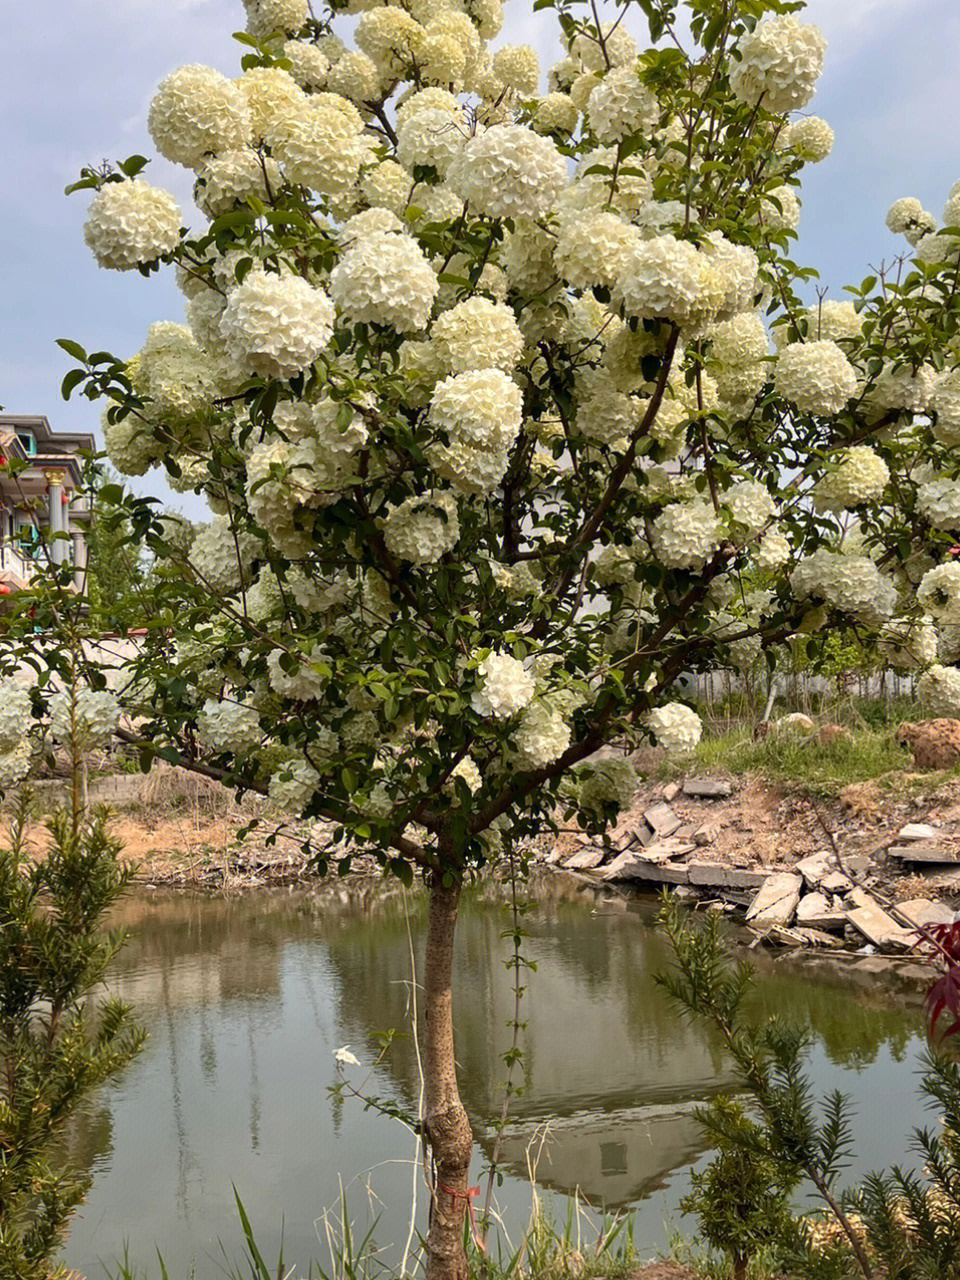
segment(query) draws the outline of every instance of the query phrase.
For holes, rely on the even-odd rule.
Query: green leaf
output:
[[[56,344],[69,355],[82,362],[86,363],[87,359],[87,355],[85,349],[75,341],[67,339],[57,339]]]
[[[66,374],[61,385],[61,395],[64,401],[69,401],[72,392],[87,376],[86,370],[80,369],[73,369]]]

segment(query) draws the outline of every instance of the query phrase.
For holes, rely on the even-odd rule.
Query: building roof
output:
[[[70,471],[75,483],[79,482],[83,469],[82,454],[96,452],[95,437],[90,433],[53,431],[45,415],[20,415],[0,414],[0,443],[12,456],[27,458],[39,468],[59,466]],[[18,432],[31,432],[36,440],[36,454],[28,454],[18,436]]]

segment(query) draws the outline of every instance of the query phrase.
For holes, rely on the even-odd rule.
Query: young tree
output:
[[[637,778],[624,749],[645,736],[674,751],[692,747],[701,732],[696,714],[671,693],[681,673],[742,664],[800,631],[814,651],[838,619],[880,642],[899,665],[936,660],[934,623],[960,622],[960,567],[949,555],[960,524],[960,373],[954,370],[960,306],[960,195],[951,195],[942,230],[915,200],[898,201],[888,220],[915,248],[840,300],[804,305],[797,292],[812,275],[791,260],[801,168],[828,155],[833,131],[819,118],[793,115],[812,99],[824,56],[824,38],[783,0],[633,0],[615,5],[553,0],[565,48],[544,92],[530,46],[487,47],[503,21],[500,0],[354,0],[321,10],[307,0],[249,0],[239,80],[191,64],[164,79],[150,107],[149,128],[160,155],[195,172],[199,217],[188,230],[174,198],[142,180],[143,156],[83,172],[77,186],[94,191],[84,237],[102,267],[118,270],[176,268],[188,324],[156,323],[132,361],[61,344],[79,361],[63,388],[109,399],[103,431],[110,460],[127,476],[161,465],[174,486],[206,495],[214,518],[195,535],[142,500],[117,494],[136,536],[168,571],[157,576],[135,683],[144,766],[157,755],[270,794],[295,814],[333,822],[338,844],[316,854],[321,871],[368,847],[399,877],[422,873],[431,894],[424,991],[425,1131],[436,1171],[427,1251],[430,1280],[461,1278],[472,1132],[456,1086],[450,980],[458,901],[466,877],[511,842],[553,825],[561,802],[598,830],[631,800]],[[927,680],[943,708],[960,702],[960,671],[936,665]],[[358,13],[352,49],[335,32],[342,11]],[[651,44],[642,49],[627,28],[646,22]]]

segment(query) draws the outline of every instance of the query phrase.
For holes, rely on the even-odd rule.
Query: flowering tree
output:
[[[425,980],[425,1133],[436,1171],[428,1247],[430,1277],[464,1275],[461,1235],[473,1139],[455,1078],[450,976],[458,898],[466,875],[567,809],[601,830],[632,799],[637,777],[623,749],[645,737],[678,752],[699,740],[699,718],[670,692],[683,672],[746,665],[800,631],[814,651],[836,621],[883,645],[893,664],[931,666],[925,681],[944,709],[960,709],[960,671],[934,662],[960,635],[960,566],[948,554],[960,526],[960,371],[954,371],[960,307],[960,190],[951,195],[943,229],[912,199],[897,202],[888,221],[914,248],[840,300],[804,305],[798,292],[811,275],[791,261],[801,168],[828,155],[834,135],[824,120],[802,115],[821,73],[825,40],[782,0],[630,0],[601,13],[581,0],[536,0],[556,10],[566,51],[542,95],[536,55],[528,46],[487,47],[501,29],[501,0],[350,0],[318,15],[308,0],[248,0],[241,76],[235,81],[201,65],[177,69],[157,88],[148,123],[159,154],[194,171],[200,215],[188,231],[174,197],[142,180],[143,157],[82,174],[78,187],[95,189],[84,237],[103,268],[177,271],[188,322],[153,324],[139,353],[125,361],[62,343],[79,362],[64,388],[109,399],[103,427],[109,459],[126,476],[162,466],[173,488],[205,495],[214,517],[197,531],[135,496],[108,492],[154,559],[147,634],[130,689],[145,766],[158,755],[270,795],[295,816],[333,823],[335,843],[315,853],[321,870],[365,847],[402,879],[421,872],[431,893]],[[353,50],[333,32],[342,12],[357,15]],[[627,26],[644,22],[652,43],[642,51]]]

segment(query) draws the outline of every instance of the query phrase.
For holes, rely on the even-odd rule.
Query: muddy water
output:
[[[95,1173],[94,1188],[64,1250],[67,1263],[93,1280],[124,1253],[145,1273],[158,1276],[158,1247],[172,1276],[223,1276],[224,1254],[238,1260],[242,1253],[232,1187],[242,1196],[268,1261],[280,1251],[305,1274],[311,1257],[325,1264],[343,1187],[350,1219],[363,1232],[376,1217],[376,1241],[396,1259],[404,1249],[416,1176],[414,1139],[397,1121],[366,1112],[356,1099],[331,1097],[335,1049],[348,1044],[364,1066],[349,1073],[365,1091],[415,1112],[418,1090],[415,1043],[410,1033],[410,953],[419,954],[424,925],[423,901],[376,888],[358,892],[262,892],[229,899],[145,893],[127,901],[121,914],[132,935],[113,980],[120,993],[137,1005],[151,1033],[147,1049],[122,1079],[99,1095],[72,1135],[75,1157]],[[504,1148],[506,1174],[498,1205],[515,1232],[530,1212],[532,1175],[559,1217],[574,1191],[596,1207],[636,1209],[635,1237],[646,1253],[656,1253],[679,1220],[676,1207],[703,1146],[691,1109],[730,1083],[719,1045],[705,1028],[678,1019],[652,982],[669,961],[664,941],[653,926],[654,902],[593,892],[555,875],[537,886],[537,906],[526,919],[525,952],[537,965],[523,1001],[523,1092],[515,1102]],[[868,966],[834,970],[783,960],[760,963],[755,998],[760,1010],[790,1014],[813,1029],[812,1071],[818,1090],[841,1088],[855,1101],[858,1159],[850,1174],[904,1159],[910,1127],[926,1120],[913,1086],[920,1045],[917,1006]],[[455,1000],[463,1095],[479,1138],[477,1178],[491,1145],[513,1002],[504,944],[505,909],[491,891],[471,894],[459,928]],[[383,1033],[397,1032],[384,1053]]]

